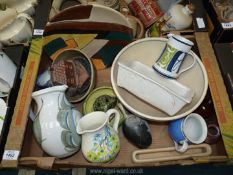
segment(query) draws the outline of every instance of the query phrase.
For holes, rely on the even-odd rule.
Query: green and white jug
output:
[[[81,136],[77,134],[76,129],[77,124],[81,117],[81,113],[70,104],[67,100],[65,96],[65,92],[67,88],[66,84],[59,86],[55,86],[40,90],[32,93],[32,97],[35,101],[37,105],[36,117],[33,124],[33,129],[34,135],[37,141],[40,145],[43,150],[48,154],[55,157],[62,158],[69,156],[73,154],[79,150],[81,146]]]

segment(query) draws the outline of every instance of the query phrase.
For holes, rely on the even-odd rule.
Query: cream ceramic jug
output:
[[[33,124],[33,129],[34,135],[37,141],[40,145],[43,150],[48,154],[55,157],[61,158],[69,156],[73,154],[79,150],[81,146],[81,136],[77,135],[76,128],[77,124],[80,119],[81,115],[79,111],[72,106],[67,100],[65,96],[65,91],[67,88],[66,84],[59,86],[55,86],[37,91],[32,93],[32,97],[35,101],[37,105],[37,111],[35,120]]]
[[[115,158],[118,153],[120,149],[120,145],[119,138],[117,132],[120,116],[118,111],[114,109],[110,109],[105,113],[101,111],[92,112],[88,114],[81,118],[77,126],[77,132],[78,134],[82,134],[82,147],[81,145],[83,155],[88,161],[98,163],[102,163],[111,161]],[[109,119],[112,114],[114,114],[114,118],[115,117],[113,126],[112,128],[109,124]]]
[[[163,31],[178,30],[182,30],[188,28],[192,23],[192,18],[193,20],[192,14],[194,10],[194,6],[192,4],[188,4],[185,6],[184,6],[180,4],[175,4],[167,11],[161,19],[162,21],[166,21],[164,26],[163,26],[161,30]]]

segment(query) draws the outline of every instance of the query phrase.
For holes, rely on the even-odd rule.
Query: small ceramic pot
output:
[[[204,119],[200,115],[195,113],[190,113],[186,118],[175,120],[169,123],[168,130],[170,136],[174,142],[176,150],[179,152],[183,152],[187,151],[189,145],[192,144],[199,144],[205,141],[207,137],[207,125]]]
[[[16,68],[16,66],[13,62],[4,52],[0,50],[0,92],[3,93],[8,94],[10,90],[13,86],[14,81],[16,73],[17,66]]]
[[[192,15],[192,14],[194,11],[194,6],[191,4],[187,4],[189,5],[184,6],[180,4],[175,4],[166,12],[160,20],[162,21],[166,21],[165,25],[163,26],[161,30],[164,31],[178,30],[182,30],[187,28],[191,25],[193,20]]]
[[[205,143],[211,144],[215,144],[220,138],[221,134],[219,127],[218,128],[217,124],[211,123],[207,125],[208,130],[207,137],[205,141]]]
[[[0,42],[1,42],[5,45],[9,45],[19,43],[27,42],[32,36],[32,32],[34,25],[34,20],[27,14],[22,13],[18,15],[13,22],[8,25],[2,29],[0,31]]]

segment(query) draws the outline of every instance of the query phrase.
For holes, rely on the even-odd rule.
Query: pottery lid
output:
[[[17,16],[17,11],[14,9],[8,8],[5,10],[0,10],[0,30],[1,30],[7,26],[8,25],[12,23]]]

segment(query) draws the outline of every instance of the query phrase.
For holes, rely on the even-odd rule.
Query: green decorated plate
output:
[[[124,119],[124,115],[123,114],[117,105],[119,102],[116,95],[113,90],[112,87],[104,86],[97,88],[90,92],[90,93],[85,100],[83,104],[83,114],[85,115],[94,111],[101,111],[105,112],[109,109],[113,108],[119,111],[120,113],[120,124],[122,123]],[[112,123],[111,120],[110,118],[110,123]]]

